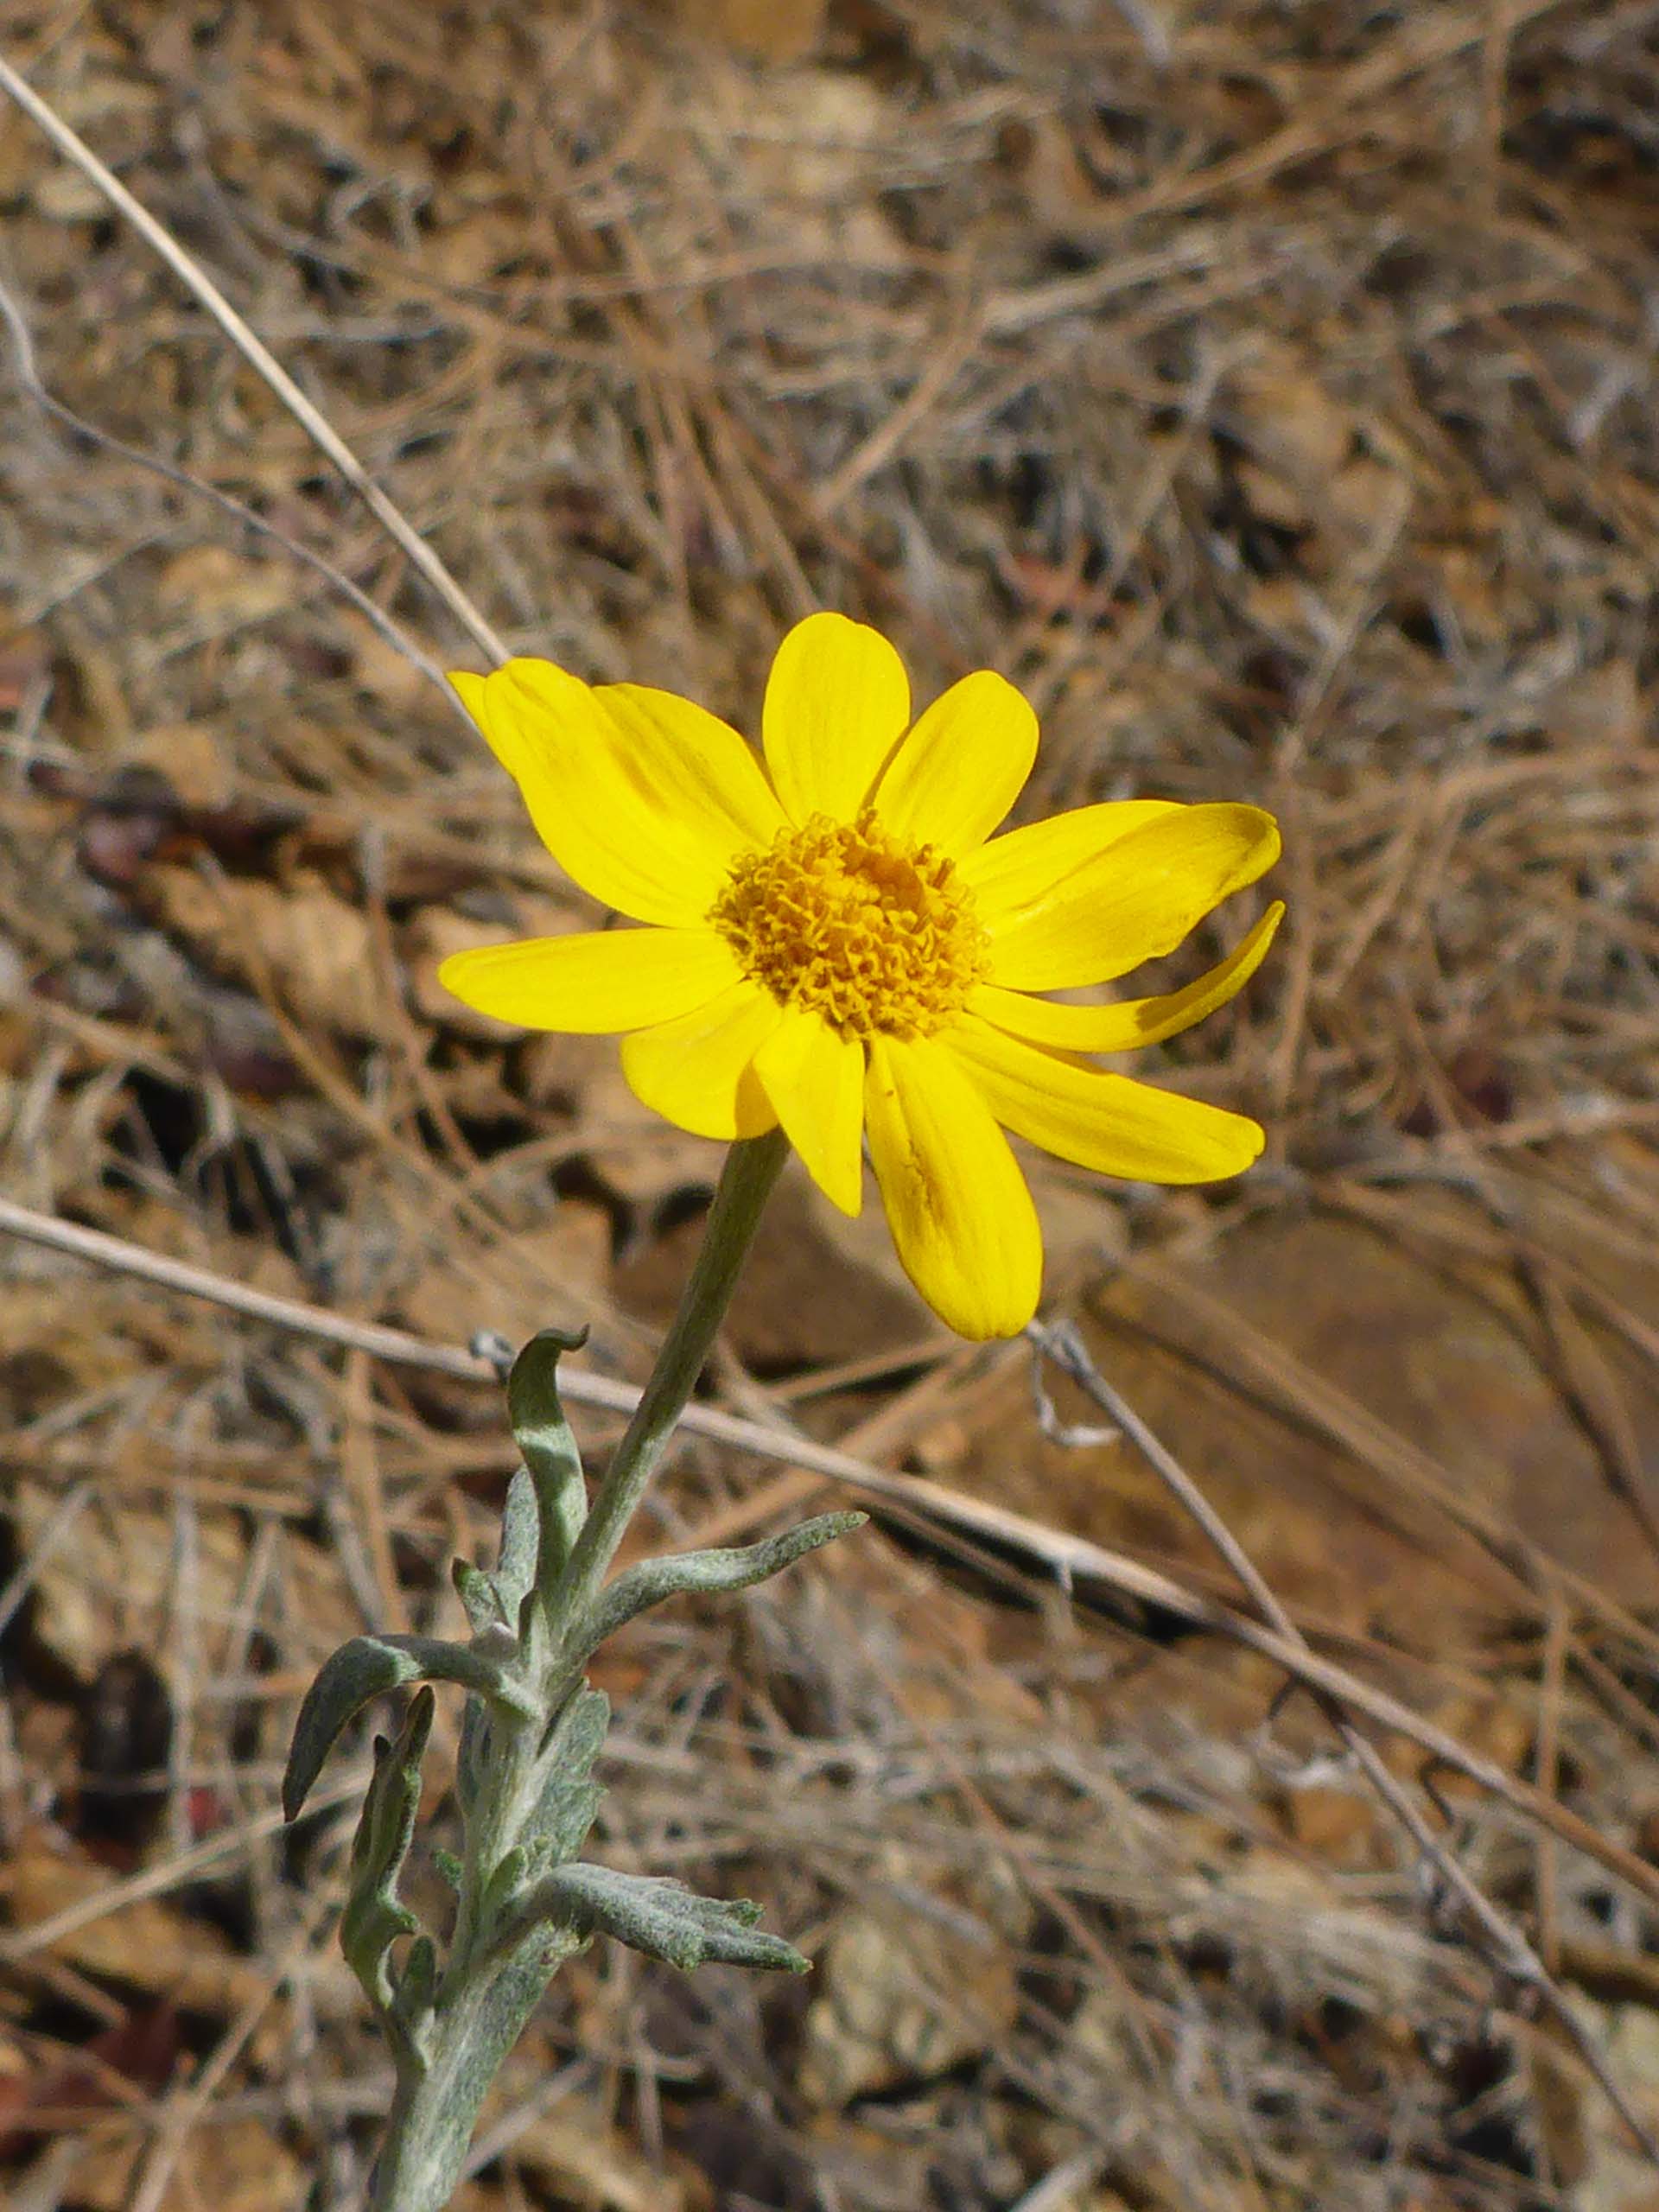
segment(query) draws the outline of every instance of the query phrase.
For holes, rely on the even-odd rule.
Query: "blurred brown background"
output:
[[[1659,1864],[1659,802],[1652,724],[1659,10],[1637,3],[850,0],[522,6],[9,1],[0,49],[215,277],[513,647],[691,693],[749,728],[779,629],[817,604],[880,623],[927,693],[988,663],[1029,691],[1046,731],[1032,809],[1127,794],[1251,798],[1284,817],[1288,932],[1245,999],[1145,1071],[1267,1121],[1268,1161],[1216,1193],[1126,1192],[1043,1163],[1051,1305],[1210,1491],[1315,1646]],[[1443,2212],[1479,2207],[1654,2212],[1659,2187],[1566,2039],[1494,1967],[1278,1668],[1085,1586],[1069,1604],[1038,1541],[996,1548],[907,1514],[738,1605],[655,1617],[607,1652],[602,1679],[621,1703],[601,1853],[759,1898],[818,1968],[787,1989],[595,1951],[567,1974],[505,2077],[465,2212]],[[319,554],[442,664],[480,658],[444,607],[98,188],[0,107],[0,1189],[232,1279],[440,1340],[590,1319],[594,1368],[637,1379],[686,1263],[718,1155],[636,1109],[604,1042],[518,1038],[463,1012],[433,980],[448,950],[584,921],[495,766],[433,682],[294,546]],[[327,1649],[365,1623],[454,1626],[446,1558],[485,1546],[512,1459],[493,1389],[372,1363],[10,1241],[1,1246],[0,2193],[19,2208],[344,2211],[359,2190],[387,2072],[331,1939],[346,1815],[284,1839],[271,1808],[294,1703]],[[788,1474],[791,1426],[1236,1599],[1216,1559],[1128,1445],[1044,1435],[1026,1349],[945,1342],[896,1274],[876,1215],[845,1225],[793,1184],[779,1204],[710,1388],[779,1434],[774,1463],[688,1441],[660,1497],[658,1541],[763,1531],[830,1489]],[[1436,1834],[1538,1946],[1635,2111],[1659,2122],[1659,1930],[1635,1888],[1388,1739]],[[445,1835],[446,1711],[427,1811]]]

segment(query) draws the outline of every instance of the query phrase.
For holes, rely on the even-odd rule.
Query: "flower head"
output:
[[[677,696],[631,685],[591,686],[539,659],[453,679],[469,711],[519,788],[543,842],[578,885],[644,927],[518,942],[453,956],[441,980],[470,1007],[530,1029],[620,1033],[623,1071],[639,1099],[680,1128],[715,1139],[753,1136],[780,1124],[824,1194],[849,1215],[861,1210],[865,1141],[901,1262],[922,1295],[952,1328],[976,1339],[1015,1333],[1033,1314],[1041,1287],[1041,1243],[1033,1203],[1004,1130],[1107,1175],[1176,1185],[1230,1177],[1258,1156],[1263,1133],[1248,1118],[1090,1066],[1089,1058],[1171,1037],[1234,996],[1264,957],[1283,908],[1273,906],[1227,960],[1182,991],[1103,1005],[1062,1004],[1037,994],[1109,982],[1173,949],[1217,903],[1264,873],[1280,851],[1273,817],[1248,805],[1135,801],[1091,805],[994,836],[1033,768],[1038,726],[1020,694],[989,671],[958,681],[913,722],[903,664],[880,633],[833,613],[799,623],[779,646],[764,698],[761,760],[729,726]]]

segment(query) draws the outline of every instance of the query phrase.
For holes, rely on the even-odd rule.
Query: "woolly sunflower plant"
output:
[[[765,1203],[791,1146],[836,1205],[859,1211],[866,1145],[901,1261],[943,1319],[972,1338],[1014,1333],[1032,1318],[1041,1287],[1036,1211],[1004,1130],[1108,1174],[1176,1184],[1228,1177],[1249,1165],[1263,1140],[1255,1122],[1093,1066],[1092,1058],[1173,1035],[1234,995],[1263,957],[1281,911],[1273,906],[1221,964],[1179,992],[1106,1004],[1064,1003],[1044,995],[1111,981],[1174,947],[1219,900],[1259,877],[1279,852],[1272,818],[1244,804],[1104,804],[995,835],[1033,768],[1038,734],[1030,707],[996,674],[968,676],[912,722],[907,677],[894,650],[874,631],[828,613],[798,625],[779,648],[765,697],[760,758],[727,725],[681,697],[630,685],[593,687],[538,659],[454,680],[554,854],[576,883],[638,925],[473,950],[444,964],[446,984],[471,1006],[528,1028],[620,1033],[623,1066],[639,1097],[683,1129],[731,1141],[696,1265],[626,1433],[591,1487],[558,1399],[557,1361],[573,1343],[548,1332],[501,1363],[522,1465],[508,1491],[496,1564],[454,1567],[471,1636],[367,1634],[331,1657],[302,1704],[284,1783],[284,1808],[296,1819],[334,1742],[368,1705],[416,1684],[395,1734],[379,1739],[353,1855],[340,1942],[384,2027],[397,2084],[372,2186],[374,2212],[439,2212],[454,2190],[488,2086],[560,1963],[601,1935],[673,1965],[804,1970],[807,1960],[757,1924],[758,1908],[587,1860],[609,1707],[586,1677],[596,1646],[645,1609],[683,1593],[741,1590],[859,1524],[860,1514],[829,1514],[750,1547],[645,1558],[613,1573],[619,1547],[708,1357]],[[451,1817],[460,1849],[433,1855],[454,1894],[442,1944],[398,1895],[415,1829],[436,1681],[465,1692]]]
[[[470,1007],[527,1029],[620,1033],[623,1071],[639,1100],[679,1128],[713,1139],[751,1138],[780,1126],[823,1194],[849,1216],[861,1207],[865,1143],[902,1265],[941,1319],[969,1338],[1012,1335],[1033,1318],[1043,1258],[1036,1212],[1005,1129],[1084,1168],[1158,1184],[1199,1183],[1236,1175],[1259,1154],[1263,1133],[1254,1121],[1090,1064],[1185,1029],[1238,992],[1266,953],[1283,908],[1273,906],[1227,960],[1182,991],[1103,1004],[1060,1004],[1041,994],[1111,982],[1174,948],[1220,900],[1262,875],[1280,852],[1272,817],[1249,805],[1132,801],[1091,805],[997,835],[1036,759],[1037,719],[1020,693],[990,671],[966,676],[915,720],[900,657],[876,630],[826,613],[798,624],[779,649],[765,695],[760,758],[732,728],[685,698],[631,684],[591,687],[547,661],[518,658],[491,676],[455,676],[461,699],[521,791],[542,840],[575,882],[640,927],[524,941],[454,955],[440,976]]]

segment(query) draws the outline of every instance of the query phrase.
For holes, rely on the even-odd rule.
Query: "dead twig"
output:
[[[497,664],[509,658],[508,648],[447,568],[391,499],[383,492],[328,423],[201,268],[20,74],[0,55],[0,86],[64,156],[101,191],[172,270],[343,476],[485,654]]]
[[[1262,1625],[1106,1547],[925,1479],[880,1470],[848,1453],[695,1403],[681,1417],[684,1429],[744,1452],[813,1472],[1020,1553],[1069,1590],[1088,1580],[1255,1649],[1307,1688],[1418,1745],[1436,1763],[1453,1770],[1586,1853],[1654,1904],[1659,1904],[1659,1872],[1541,1790],[1516,1778],[1403,1704],[1315,1652],[1295,1631]],[[323,1341],[332,1342],[399,1364],[480,1382],[499,1374],[499,1355],[436,1344],[384,1325],[355,1322],[297,1301],[274,1297],[93,1230],[63,1223],[0,1198],[0,1230]],[[567,1364],[560,1385],[568,1401],[626,1415],[638,1402],[634,1387]]]
[[[38,1922],[11,1931],[0,1940],[0,1965],[11,1966],[51,1948],[68,1936],[125,1907],[176,1890],[277,1834],[287,1823],[280,1806],[273,1806],[162,1861],[115,1881]],[[322,1814],[359,1799],[370,1777],[367,1766],[353,1766],[315,1793],[308,1802],[308,1816]]]
[[[31,334],[21,307],[3,284],[0,284],[0,317],[7,324],[13,343],[16,373],[22,386],[47,415],[74,435],[213,505],[238,524],[279,547],[286,555],[312,569],[369,621],[381,637],[441,690],[447,701],[471,730],[472,721],[439,664],[365,592],[334,563],[229,493],[162,457],[130,445],[72,410],[49,391],[41,377]]]

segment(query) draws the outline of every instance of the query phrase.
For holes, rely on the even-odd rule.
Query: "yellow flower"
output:
[[[491,676],[455,675],[461,699],[519,788],[543,842],[577,885],[645,927],[518,942],[451,957],[441,979],[467,1006],[525,1028],[622,1035],[622,1068],[637,1096],[677,1127],[712,1139],[752,1138],[779,1124],[825,1196],[849,1215],[860,1211],[865,1141],[901,1262],[921,1294],[950,1326],[975,1339],[1017,1333],[1036,1310],[1043,1265],[1037,1213],[1005,1128],[1071,1162],[1117,1177],[1179,1185],[1233,1176],[1257,1157],[1263,1132],[1248,1118],[1088,1065],[1085,1058],[1167,1039],[1230,999],[1262,961],[1283,909],[1274,905],[1229,958],[1179,992],[1108,1005],[1062,1004],[1031,995],[1110,981],[1173,949],[1217,902],[1263,874],[1281,849],[1273,817],[1246,805],[1135,801],[1090,805],[993,837],[1034,764],[1037,720],[1022,696],[993,671],[963,677],[912,723],[908,679],[896,652],[876,631],[827,613],[802,621],[781,643],[764,696],[761,760],[728,725],[678,696],[632,685],[589,686],[546,661],[518,658]]]

